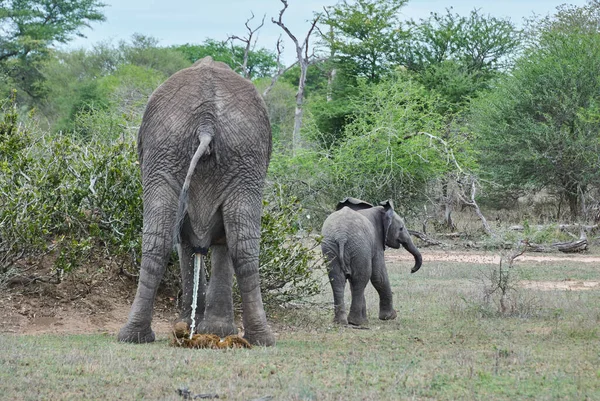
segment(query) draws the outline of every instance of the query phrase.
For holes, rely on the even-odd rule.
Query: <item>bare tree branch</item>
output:
[[[288,71],[298,63],[297,61],[292,64],[286,68],[281,62],[281,55],[283,52],[283,46],[281,36],[278,39],[276,46],[277,50],[276,65],[277,63],[277,71],[272,78],[270,85],[266,88],[262,94],[263,97],[266,97],[273,87],[279,78],[281,76]]]
[[[231,43],[232,53],[232,58],[238,65],[240,67],[245,78],[250,79],[250,72],[248,69],[248,57],[250,50],[254,48],[258,39],[258,37],[255,38],[253,44],[253,39],[254,35],[259,29],[263,27],[266,16],[266,13],[263,17],[261,22],[258,27],[253,29],[249,26],[250,21],[254,19],[255,15],[251,11],[251,17],[246,20],[245,25],[248,32],[248,35],[244,37],[240,37],[236,35],[230,35],[227,40]],[[238,40],[245,44],[244,54],[242,63],[238,62],[235,58],[234,49],[234,40]]]
[[[458,180],[458,183],[461,189],[461,191],[457,193],[457,195],[463,204],[474,209],[475,212],[482,222],[484,229],[488,235],[492,236],[496,235],[487,221],[487,220],[481,211],[475,199],[477,187],[477,180],[474,175],[470,175],[466,177],[467,185],[470,181],[470,198],[468,201],[465,196],[464,184],[463,180]]]

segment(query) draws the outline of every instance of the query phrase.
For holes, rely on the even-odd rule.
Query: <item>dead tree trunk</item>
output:
[[[330,103],[333,99],[333,87],[336,75],[337,75],[337,71],[335,67],[332,67],[330,71],[328,72],[327,77],[327,84],[326,101]],[[330,29],[328,33],[328,39],[329,43],[333,43],[335,34],[334,32],[333,25],[330,25]],[[335,46],[330,46],[331,51],[329,57],[330,61],[335,59]],[[330,17],[329,11],[327,7],[323,7],[323,8],[328,21]]]
[[[287,0],[281,0],[284,6],[280,12],[278,20],[272,18],[272,22],[282,28],[294,43],[296,47],[296,55],[298,63],[300,67],[300,76],[296,98],[296,104],[294,126],[292,137],[292,141],[293,153],[299,148],[301,142],[300,131],[302,125],[304,93],[308,66],[314,62],[314,54],[309,55],[309,40],[319,19],[319,15],[314,19],[308,32],[305,38],[301,45],[298,40],[285,25],[282,20],[283,15],[288,6]]]
[[[458,196],[465,206],[471,207],[475,212],[480,219],[482,223],[484,229],[487,234],[491,236],[495,236],[495,234],[491,227],[487,221],[475,199],[477,186],[477,181],[474,176],[469,176],[465,179],[470,182],[470,191],[469,200],[466,199],[465,194],[460,193],[464,191],[459,191]],[[459,182],[459,186],[462,188],[465,184]]]
[[[449,178],[444,180],[442,187],[442,204],[444,216],[444,221],[447,228],[450,232],[455,231],[456,227],[452,219],[452,200],[448,189],[449,185]]]

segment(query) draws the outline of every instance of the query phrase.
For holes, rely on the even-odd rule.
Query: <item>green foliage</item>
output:
[[[277,305],[320,293],[318,269],[322,267],[320,249],[314,249],[319,245],[320,237],[313,238],[309,231],[303,230],[300,223],[306,213],[297,198],[286,196],[281,188],[274,187],[267,195],[263,203],[263,214],[261,225],[260,269],[261,283],[261,289],[265,303]]]
[[[61,272],[70,272],[99,252],[107,256],[128,260],[138,266],[140,261],[142,218],[142,191],[134,135],[123,132],[119,138],[105,132],[105,125],[93,125],[101,119],[90,120],[90,131],[95,134],[85,138],[63,134],[41,135],[26,124],[20,123],[15,103],[6,103],[0,124],[0,240],[0,273],[4,273],[21,257],[54,253],[54,267]],[[314,246],[315,242],[299,225],[303,211],[299,203],[293,198],[284,197],[281,192],[268,193],[265,203],[262,230],[260,264],[266,302],[281,303],[314,294],[318,290],[315,272],[319,262]],[[97,111],[89,110],[90,116],[98,115]]]
[[[597,134],[600,129],[600,80],[600,34],[573,28],[557,30],[550,28],[542,33],[536,46],[528,48],[523,57],[519,59],[512,74],[499,82],[495,90],[483,98],[473,107],[472,128],[481,136],[480,145],[483,166],[493,180],[508,187],[540,189],[546,187],[558,193],[568,204],[573,218],[579,216],[579,199],[589,188],[600,184],[600,167],[597,156],[600,151],[600,142]]]
[[[405,210],[421,208],[420,204],[429,194],[431,184],[436,179],[452,173],[458,173],[457,162],[464,170],[471,170],[476,167],[471,143],[465,135],[446,125],[444,117],[438,113],[439,97],[432,95],[421,84],[400,73],[373,86],[363,82],[357,90],[361,94],[354,99],[351,107],[355,110],[355,117],[345,127],[341,140],[329,148],[309,148],[298,150],[292,155],[276,148],[269,168],[269,179],[288,186],[303,204],[310,205],[318,223],[332,210],[332,205],[348,195],[373,202],[392,198]],[[322,133],[309,113],[304,132],[306,136],[315,138]],[[449,136],[447,131],[452,131],[453,135]]]
[[[38,96],[37,87],[43,78],[38,69],[40,60],[48,55],[50,46],[56,42],[67,43],[74,35],[83,37],[82,28],[89,27],[91,23],[105,20],[101,10],[104,4],[96,0],[8,0],[0,2],[0,25],[2,29],[0,33],[0,73],[6,74],[6,78],[11,78],[11,82],[32,96]]]
[[[414,72],[417,79],[428,88],[440,94],[447,103],[445,109],[455,112],[465,105],[469,99],[488,87],[491,80],[509,64],[510,58],[517,50],[520,44],[520,33],[509,20],[481,15],[479,10],[473,10],[469,16],[454,15],[450,9],[444,14],[432,13],[430,18],[418,22],[410,21],[410,38],[402,44],[403,49],[399,53],[399,61],[410,71]]]
[[[332,57],[353,72],[352,75],[364,78],[369,82],[377,82],[390,71],[391,64],[396,56],[398,45],[405,34],[402,30],[398,17],[398,11],[406,4],[407,0],[358,0],[352,4],[345,1],[327,8],[325,22],[330,28],[330,32],[322,35],[322,39],[329,45]]]
[[[8,249],[12,255],[1,268],[6,269],[17,255],[33,256],[56,251],[55,267],[67,271],[85,261],[92,247],[103,249],[106,254],[119,256],[139,254],[139,233],[141,225],[141,188],[134,147],[134,141],[130,138],[109,143],[99,140],[88,140],[84,142],[62,135],[38,137],[22,124],[14,125],[14,113],[9,110],[4,116],[3,132],[8,132],[12,138],[2,135],[3,161],[0,188],[3,195],[0,213],[2,247]],[[8,147],[4,146],[18,140],[20,145]]]
[[[295,96],[297,88],[290,84],[279,79],[264,98],[270,120],[273,140],[275,145],[291,143],[291,135],[293,130],[295,107],[296,107]],[[265,78],[254,80],[259,93],[263,93],[271,83],[271,79]]]
[[[76,132],[83,137],[95,134],[90,126],[90,121],[101,117],[104,122],[115,127],[113,137],[120,135],[119,126],[135,125],[141,118],[145,104],[152,91],[174,72],[191,65],[179,52],[168,48],[157,48],[155,39],[135,34],[131,42],[121,42],[117,47],[102,43],[89,50],[81,50],[70,52],[57,52],[53,58],[46,61],[42,69],[46,78],[44,88],[48,100],[43,102],[39,107],[52,129],[57,131]]]
[[[330,82],[326,89],[322,89],[318,92],[310,95],[307,102],[307,108],[312,116],[315,124],[318,129],[318,135],[310,135],[311,130],[306,137],[323,149],[328,149],[333,146],[337,146],[344,139],[344,126],[355,118],[356,105],[353,99],[359,96],[359,88],[357,76],[353,75],[353,71],[346,69],[347,65],[333,61],[322,66],[326,69],[330,69]]]
[[[119,49],[124,64],[130,64],[150,70],[156,71],[167,77],[184,68],[189,67],[191,63],[179,52],[171,48],[158,47],[158,39],[140,34],[134,34],[130,43],[124,42],[120,42]]]
[[[0,38],[0,63],[12,57],[25,57],[31,53],[45,52],[53,42],[59,42],[66,43],[72,35],[82,36],[81,28],[87,27],[93,22],[105,20],[100,10],[105,5],[96,0],[55,0],[51,1],[37,0],[9,0],[0,3],[0,19],[3,29]]]
[[[444,123],[444,117],[437,112],[439,99],[428,92],[421,85],[402,74],[398,75],[375,86],[362,86],[361,97],[356,98],[356,117],[345,127],[345,142],[331,151],[331,181],[335,183],[338,199],[350,195],[372,201],[391,198],[408,206],[425,195],[427,185],[433,180],[457,168],[452,157],[456,157],[464,168],[472,167],[472,156],[468,143],[463,136],[455,135],[453,139],[443,140],[447,129]]]

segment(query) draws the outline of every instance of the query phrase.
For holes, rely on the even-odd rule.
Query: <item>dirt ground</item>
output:
[[[17,285],[7,289],[0,290],[0,333],[38,334],[45,333],[57,333],[82,334],[97,333],[116,334],[127,318],[137,285],[133,279],[120,275],[118,267],[112,266],[93,273],[82,269],[71,275],[59,284],[45,283],[40,282],[29,285]],[[157,297],[153,322],[153,329],[157,332],[170,333],[172,321],[176,316],[176,299],[162,292]]]
[[[18,286],[0,291],[0,333],[39,334],[43,333],[66,334],[79,334],[102,333],[116,335],[120,327],[125,323],[136,288],[136,283],[131,279],[118,274],[118,268],[114,267],[93,274],[82,272],[86,277],[74,275],[70,276],[60,284],[38,283],[27,286]],[[500,263],[500,256],[496,253],[490,253],[429,250],[423,253],[423,263],[436,261],[490,264]],[[158,333],[169,333],[177,315],[176,300],[172,294],[162,293],[156,299],[153,329]],[[600,288],[600,281],[567,281],[523,281],[522,286],[529,289],[540,290],[588,290]],[[600,263],[600,256],[584,255],[544,254],[537,255],[527,254],[516,258],[517,266],[520,261],[550,262],[563,261],[586,263]],[[412,260],[412,255],[400,250],[388,250],[385,255],[388,263]]]

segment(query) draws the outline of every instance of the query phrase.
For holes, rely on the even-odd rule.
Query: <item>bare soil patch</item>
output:
[[[443,262],[456,262],[486,264],[496,264],[500,262],[500,256],[498,252],[489,253],[481,252],[441,251],[437,250],[422,251],[423,263],[436,261]],[[516,258],[515,262],[523,261],[546,262],[562,262],[600,263],[600,256],[575,254],[576,255],[558,254],[535,254],[527,253]],[[393,261],[408,261],[413,260],[413,256],[403,250],[388,249],[386,252],[386,260]]]
[[[118,274],[118,268],[112,266],[101,269],[81,268],[75,273],[66,276],[65,280],[59,284],[44,283],[40,282],[24,286],[20,285],[0,291],[0,333],[37,334],[84,334],[97,333],[116,334],[127,318],[137,285],[133,280]],[[171,296],[159,293],[156,301],[153,328],[157,333],[171,332],[172,322],[176,317],[176,300]]]
[[[436,261],[447,262],[471,263],[484,264],[498,264],[501,256],[497,253],[455,252],[429,251],[422,254],[424,263]],[[571,280],[567,279],[562,281],[520,281],[521,288],[543,291],[575,291],[600,290],[600,281],[591,281]],[[585,263],[600,263],[600,257],[591,255],[541,254],[525,254],[515,258],[515,265],[518,265],[519,261],[529,261],[541,263],[552,262]],[[400,250],[388,250],[386,253],[386,260],[393,261],[413,261],[412,255]]]
[[[600,289],[600,281],[591,281],[569,280],[562,281],[521,281],[520,284],[522,288],[544,291],[562,290],[563,291],[580,291]]]

